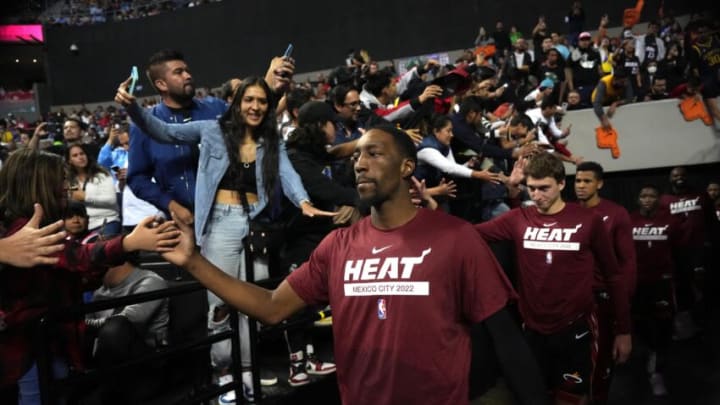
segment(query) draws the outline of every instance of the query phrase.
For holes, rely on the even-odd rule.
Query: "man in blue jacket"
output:
[[[136,196],[152,204],[169,217],[169,212],[173,211],[185,221],[193,222],[193,207],[198,157],[198,145],[174,144],[164,144],[154,141],[133,124],[131,131],[127,183]],[[153,55],[150,59],[146,73],[151,84],[160,94],[162,101],[152,108],[152,114],[166,122],[173,123],[183,123],[200,120],[215,120],[227,109],[225,102],[215,98],[194,99],[195,91],[193,78],[182,54],[172,50],[161,50]]]

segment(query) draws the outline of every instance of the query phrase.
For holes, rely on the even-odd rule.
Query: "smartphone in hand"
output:
[[[294,47],[292,43],[289,43],[287,48],[283,55],[283,58],[290,58],[294,49]]]
[[[133,66],[132,65],[130,77],[131,75],[131,80],[130,84],[128,88],[128,94],[133,95],[139,76],[137,66]]]

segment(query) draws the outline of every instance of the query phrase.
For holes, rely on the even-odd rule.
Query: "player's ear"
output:
[[[403,159],[403,161],[401,167],[401,175],[403,179],[407,179],[414,173],[416,162],[410,159]]]
[[[566,180],[562,180],[558,182],[558,184],[560,191],[563,191],[565,187],[566,182],[564,181]]]

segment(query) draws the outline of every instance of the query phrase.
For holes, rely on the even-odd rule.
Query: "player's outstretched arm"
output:
[[[170,262],[186,269],[201,283],[224,301],[239,311],[257,319],[266,324],[275,324],[285,319],[306,305],[285,280],[274,290],[268,290],[247,282],[236,279],[228,275],[211,263],[196,250],[193,235],[193,230],[188,224],[182,223],[173,212],[173,218],[181,230],[181,239],[179,244],[170,252],[163,253],[163,257]]]

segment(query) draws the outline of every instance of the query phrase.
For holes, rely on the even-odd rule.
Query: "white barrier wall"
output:
[[[592,109],[568,112],[561,123],[563,127],[572,123],[572,130],[567,147],[576,155],[581,156],[586,160],[599,162],[609,172],[720,162],[720,131],[711,126],[707,126],[699,120],[688,122],[684,120],[678,107],[679,99],[639,103],[622,106],[618,108],[612,122],[618,133],[618,139],[621,155],[618,159],[613,159],[609,149],[599,149],[596,144],[595,128],[599,127],[599,121]],[[574,174],[574,166],[566,165],[567,171]]]

